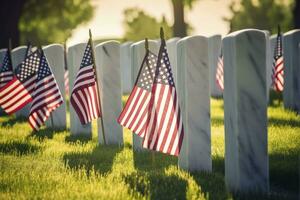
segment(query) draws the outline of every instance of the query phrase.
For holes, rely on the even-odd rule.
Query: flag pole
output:
[[[97,83],[97,87],[96,87],[98,91],[97,90],[98,94],[99,105],[101,116],[100,118],[101,122],[101,127],[103,135],[103,139],[104,145],[106,145],[106,141],[104,128],[103,117],[102,108],[101,99],[99,93],[100,95],[98,85]],[[94,49],[92,37],[91,29],[89,29],[89,40],[91,44],[92,56],[93,61],[95,70],[95,74],[96,84],[98,80],[97,75],[97,69],[95,60]]]

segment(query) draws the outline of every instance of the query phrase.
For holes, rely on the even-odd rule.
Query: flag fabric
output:
[[[150,103],[148,113],[147,124],[144,136],[143,147],[152,150],[161,152],[172,155],[178,156],[182,145],[184,134],[183,124],[179,106],[179,103],[171,70],[170,62],[168,56],[165,40],[163,38],[162,40],[158,56],[158,60],[155,72],[154,82],[152,87]]]
[[[157,64],[157,57],[153,52],[147,51],[142,63],[136,82],[132,91],[125,106],[118,119],[118,123],[125,127],[129,129],[133,132],[142,137],[144,137],[145,132],[147,123],[146,125],[148,114],[148,110],[149,104],[151,97],[151,91],[153,83],[154,78],[155,68]]]
[[[4,86],[13,79],[13,70],[11,58],[9,50],[7,50],[1,66],[0,67],[0,88],[2,88]]]
[[[69,74],[68,69],[65,69],[64,76],[64,86],[65,88],[66,96],[69,96]]]
[[[29,123],[34,130],[38,130],[44,123],[50,115],[50,113],[60,106],[63,102],[63,99],[55,79],[53,74],[49,66],[46,58],[43,52],[41,58],[40,63],[37,74],[34,90],[32,97],[32,102],[30,110],[29,119]]]
[[[0,88],[0,105],[6,113],[11,114],[17,111],[22,108],[27,104],[32,101],[32,94],[34,90],[37,72],[39,66],[40,60],[40,55],[39,51],[36,51],[26,57],[24,61],[16,68],[13,79],[4,86],[5,87]]]
[[[216,72],[216,82],[220,90],[223,91],[224,89],[224,72],[223,57],[221,53],[220,56],[219,55],[218,60]]]
[[[100,108],[98,92],[94,66],[92,55],[92,42],[93,41],[89,40],[84,53],[83,59],[81,63],[79,71],[78,71],[72,91],[70,101],[80,120],[82,124],[86,124],[90,122],[94,119],[101,117],[101,113]]]
[[[280,92],[282,92],[284,88],[284,62],[282,46],[282,36],[279,30],[278,33],[277,38],[274,50],[273,68],[272,71],[272,85],[274,90]]]

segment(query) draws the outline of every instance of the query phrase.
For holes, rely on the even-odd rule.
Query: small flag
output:
[[[34,130],[38,130],[44,123],[49,117],[51,112],[53,111],[63,103],[63,99],[59,90],[58,86],[49,66],[46,58],[43,52],[40,61],[40,65],[38,69],[36,81],[32,98],[33,99],[30,110],[29,119],[29,123]]]
[[[13,79],[0,89],[0,105],[6,113],[11,114],[17,111],[22,108],[28,103],[32,101],[32,94],[34,90],[37,72],[39,66],[40,60],[40,54],[37,50],[35,52],[26,57],[24,61],[16,68]]]
[[[135,133],[143,138],[146,129],[146,125],[148,114],[148,109],[149,103],[151,96],[151,91],[153,83],[154,78],[155,68],[157,64],[157,56],[148,50],[147,51],[141,66],[140,71],[133,89],[123,110],[120,115],[118,119],[118,123],[134,132]]]
[[[218,60],[216,72],[216,82],[220,90],[223,91],[224,89],[224,72],[223,57],[222,52],[218,58]]]
[[[151,92],[151,96],[148,114],[147,124],[144,138],[143,143],[143,147],[153,150],[162,152],[168,154],[178,156],[181,148],[184,135],[183,124],[179,106],[179,102],[177,96],[174,82],[169,59],[168,56],[166,45],[163,34],[163,30],[161,28],[161,44],[159,52],[154,81]]]
[[[94,119],[98,119],[101,115],[97,85],[93,60],[92,55],[92,49],[91,38],[86,47],[81,65],[76,77],[74,86],[71,95],[70,101],[76,112],[82,124],[86,124],[90,122]]]
[[[278,33],[276,42],[274,50],[274,56],[272,74],[272,85],[274,90],[280,92],[282,92],[284,88],[284,63],[282,47],[282,36],[280,32],[280,27],[278,27]]]
[[[13,79],[13,70],[11,58],[9,50],[7,50],[1,66],[0,67],[0,88],[2,88],[4,86]]]

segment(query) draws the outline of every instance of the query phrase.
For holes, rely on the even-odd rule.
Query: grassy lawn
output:
[[[0,117],[0,199],[245,199],[245,196],[230,193],[226,190],[224,180],[224,141],[223,100],[212,100],[212,139],[213,173],[189,173],[177,168],[177,158],[156,153],[153,157],[151,152],[137,153],[132,151],[132,139],[131,132],[124,130],[124,147],[97,145],[96,124],[93,124],[93,138],[70,136],[68,131],[56,131],[43,129],[37,133],[32,133],[26,120],[17,120],[13,117]],[[273,106],[268,109],[269,122],[268,133],[269,144],[270,180],[271,190],[269,196],[262,196],[253,194],[246,199],[290,199],[297,198],[299,187],[300,121],[300,117],[277,106]]]

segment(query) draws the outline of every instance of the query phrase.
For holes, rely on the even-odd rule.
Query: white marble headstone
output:
[[[177,44],[177,81],[177,89],[183,121],[184,133],[184,139],[179,158],[179,167],[191,171],[206,171],[210,172],[212,169],[211,148],[210,107],[209,73],[209,57],[208,53],[209,49],[207,37],[199,36],[192,36],[190,37],[186,37],[180,40]]]
[[[100,96],[102,108],[102,116],[104,127],[105,136],[106,144],[110,144],[123,145],[123,133],[122,126],[118,125],[117,119],[120,114],[122,110],[122,87],[121,78],[120,55],[120,46],[119,42],[113,41],[109,41],[102,43],[98,44],[95,48],[95,52],[97,80]],[[98,125],[98,133],[99,143],[103,144],[103,134],[101,126],[101,119],[98,119],[97,123]]]
[[[221,35],[214,35],[208,38],[209,53],[209,57],[210,81],[210,92],[212,97],[221,97],[223,92],[221,91],[216,82],[216,73],[218,64],[218,60],[221,52],[221,39],[222,41]]]
[[[25,55],[27,50],[27,46],[20,46],[12,50],[11,55],[13,68],[15,69],[25,58]],[[16,115],[16,117],[27,117],[29,116],[30,108],[31,103],[28,103],[27,105],[20,110],[15,113]]]
[[[64,49],[63,45],[59,44],[53,44],[43,47],[43,50],[53,74],[59,87],[59,89],[64,100],[64,103],[57,108],[54,112],[52,112],[46,123],[45,123],[47,127],[62,129],[66,129],[66,102],[65,97],[64,76]]]
[[[176,81],[177,75],[177,42],[181,39],[178,37],[174,37],[176,38],[172,38],[166,41],[167,49],[168,54],[171,66],[172,71],[175,84],[176,86],[177,84],[177,79]]]
[[[135,43],[131,45],[131,60],[132,80],[132,84],[133,86],[135,82],[140,68],[145,55],[145,44],[144,40]],[[138,151],[143,149],[142,146],[142,138],[137,135],[133,133],[133,149]],[[153,40],[149,40],[148,42],[150,51],[157,55],[158,53],[159,48],[159,44],[157,41]]]
[[[283,95],[284,107],[295,111],[300,112],[300,65],[299,52],[298,45],[300,41],[300,29],[295,29],[297,30],[292,30],[284,34],[283,44],[284,62],[284,86]]]
[[[1,69],[2,62],[5,56],[7,49],[0,49],[0,67]],[[0,106],[0,115],[4,114],[4,112],[2,108]]]
[[[241,192],[248,192],[255,191],[268,192],[269,188],[269,172],[267,130],[267,120],[266,63],[266,35],[263,31],[252,29],[241,30],[230,34],[223,39],[224,57],[224,82],[225,86],[224,101],[225,137],[225,180],[227,188],[232,191]]]
[[[272,70],[273,56],[271,48],[270,34],[269,31],[263,31],[265,32],[266,40],[266,83],[267,91],[266,89],[267,95],[267,102],[269,102],[269,96],[272,80]]]
[[[86,43],[79,43],[68,48],[67,58],[68,62],[69,78],[69,82],[70,94],[73,88],[75,79],[81,63],[86,45]],[[88,136],[92,134],[91,125],[91,123],[84,125],[82,125],[77,114],[76,113],[72,105],[70,103],[70,129],[71,135],[88,135]]]
[[[134,43],[132,42],[127,42],[120,45],[120,59],[121,69],[122,75],[121,73],[122,81],[122,94],[128,94],[131,92],[132,88],[131,68],[131,59],[130,46]]]

